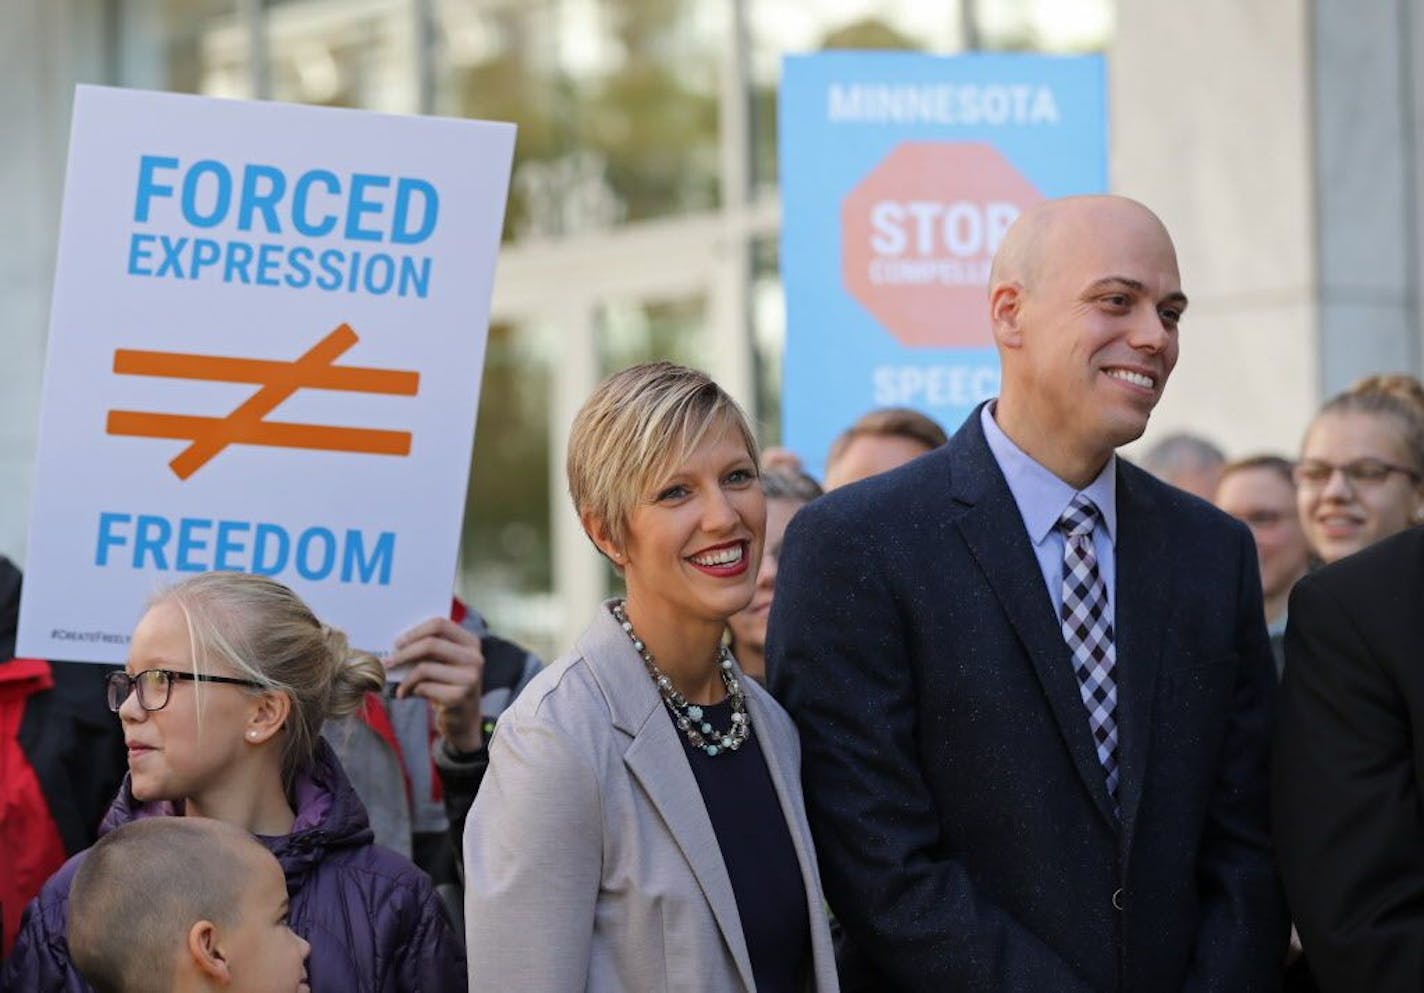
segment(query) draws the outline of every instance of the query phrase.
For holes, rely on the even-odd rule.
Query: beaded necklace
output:
[[[718,655],[718,671],[732,706],[731,727],[724,732],[717,731],[704,718],[704,708],[688,702],[656,664],[645,644],[635,633],[625,611],[625,601],[616,601],[609,607],[612,613],[632,642],[661,698],[673,715],[676,725],[693,745],[712,757],[739,749],[750,736],[751,726],[740,684],[734,673],[732,656],[725,646],[720,647]]]

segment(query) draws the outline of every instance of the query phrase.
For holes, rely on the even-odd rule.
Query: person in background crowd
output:
[[[1312,567],[1313,559],[1297,510],[1293,463],[1281,456],[1263,455],[1228,463],[1223,469],[1216,496],[1216,505],[1248,525],[1256,543],[1267,625],[1278,678],[1284,669],[1284,635],[1287,624],[1289,595],[1294,586]],[[1317,988],[1302,954],[1298,933],[1292,928],[1282,984],[1283,993],[1316,993]]]
[[[1289,594],[1294,585],[1311,567],[1311,555],[1296,507],[1296,492],[1291,461],[1277,455],[1259,455],[1229,463],[1223,467],[1214,502],[1218,507],[1248,525],[1255,541],[1263,591],[1265,618],[1279,677],[1284,663],[1283,644]]]
[[[793,474],[804,474],[805,470],[801,458],[794,452],[789,449],[777,446],[763,449],[761,453],[761,467],[764,472],[774,470]]]
[[[1404,866],[1424,833],[1395,810],[1402,792],[1417,789],[1412,772],[1397,760],[1413,739],[1407,712],[1391,712],[1391,699],[1410,706],[1424,701],[1413,685],[1412,661],[1400,667],[1401,648],[1411,659],[1421,642],[1406,640],[1393,613],[1419,615],[1416,564],[1399,550],[1369,560],[1398,565],[1384,574],[1356,569],[1329,570],[1328,578],[1292,597],[1274,776],[1275,823],[1282,875],[1307,959],[1293,961],[1286,990],[1394,990],[1418,983],[1414,962],[1424,963],[1424,942],[1410,930],[1424,926],[1424,917],[1403,912],[1395,926],[1384,923],[1385,908],[1424,882],[1424,875],[1405,872],[1383,884],[1381,875]],[[1325,563],[1338,563],[1424,520],[1424,388],[1413,376],[1389,375],[1367,377],[1323,405],[1306,434],[1301,460],[1295,467],[1299,513],[1309,544]],[[1409,947],[1394,944],[1397,933]]]
[[[1002,395],[977,409],[946,447],[880,477],[826,495],[801,510],[787,531],[768,641],[769,682],[801,730],[807,803],[830,904],[845,932],[843,984],[864,990],[1090,993],[1275,990],[1287,941],[1267,818],[1267,748],[1275,683],[1253,543],[1243,524],[1116,457],[1114,450],[1140,436],[1177,360],[1179,321],[1186,306],[1172,241],[1156,216],[1134,200],[1096,195],[1043,202],[1028,208],[1008,231],[992,266],[989,316],[1003,368]]]
[[[786,527],[796,512],[804,505],[822,494],[821,488],[810,476],[800,472],[764,469],[761,476],[762,487],[766,498],[767,518],[765,541],[754,594],[748,606],[730,617],[728,624],[731,637],[730,646],[743,672],[765,685],[765,645],[767,625],[774,594],[778,560]]]
[[[1295,468],[1299,512],[1308,542],[1320,559],[1329,564],[1424,520],[1424,387],[1410,375],[1370,376],[1325,403],[1306,432],[1301,458]]]
[[[567,447],[571,498],[589,537],[623,575],[628,595],[603,604],[572,652],[540,674],[503,717],[492,743],[489,769],[467,820],[465,846],[467,939],[471,990],[614,993],[691,989],[731,993],[835,993],[838,981],[812,844],[802,805],[796,729],[768,693],[741,673],[721,640],[729,617],[749,604],[763,545],[766,506],[758,480],[756,443],[744,413],[704,374],[664,362],[632,367],[603,381],[575,417]]]
[[[884,408],[871,411],[862,416],[833,441],[827,457],[825,484],[826,491],[888,471],[942,446],[947,440],[944,428],[927,416],[909,408]]]
[[[123,724],[131,772],[103,823],[102,832],[146,817],[187,815],[220,819],[255,835],[277,858],[286,874],[293,930],[312,943],[309,971],[312,993],[462,991],[465,987],[464,955],[427,876],[400,855],[374,845],[366,813],[320,730],[327,716],[352,713],[367,692],[384,686],[384,669],[376,658],[352,653],[342,632],[323,625],[290,589],[264,576],[214,571],[189,578],[157,596],[131,636],[127,667],[108,676],[108,702]],[[19,939],[2,975],[10,991],[80,993],[86,989],[66,951],[65,936],[70,884],[85,857],[81,852],[50,879],[27,910]]]
[[[1299,582],[1291,598],[1284,673],[1274,747],[1273,822],[1279,869],[1314,980],[1323,993],[1417,993],[1424,975],[1424,775],[1419,753],[1424,736],[1424,668],[1419,664],[1424,632],[1424,528],[1414,527],[1320,568]]]
[[[1219,448],[1206,439],[1187,433],[1176,433],[1167,436],[1151,447],[1142,457],[1142,467],[1163,481],[1208,501],[1213,500],[1226,460]]]
[[[270,852],[245,831],[220,821],[197,818],[152,818],[124,825],[101,838],[88,854],[72,882],[67,940],[75,966],[97,993],[307,993],[305,962],[311,946],[288,927],[288,896],[282,868]]]
[[[488,763],[488,738],[499,715],[543,666],[538,658],[521,646],[492,634],[483,618],[456,598],[449,618],[430,618],[401,635],[384,662],[403,681],[388,684],[382,693],[369,693],[354,716],[328,721],[323,730],[368,812],[376,842],[407,856],[430,875],[461,938],[464,897],[458,869],[465,818]]]
[[[8,956],[20,924],[21,911],[67,858],[93,844],[103,815],[122,782],[126,761],[122,729],[105,701],[105,670],[98,665],[14,658],[22,574],[10,560],[0,555],[0,962]]]

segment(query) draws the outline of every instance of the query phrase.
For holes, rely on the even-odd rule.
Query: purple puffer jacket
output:
[[[325,740],[320,742],[313,770],[299,778],[295,791],[297,817],[290,835],[257,838],[271,850],[285,870],[290,902],[290,927],[311,943],[308,971],[311,993],[465,993],[467,986],[465,955],[427,876],[404,857],[373,844],[366,812]],[[26,909],[16,945],[0,976],[0,991],[17,993],[93,993],[70,963],[65,935],[66,909],[69,886],[83,856],[81,851],[56,872]],[[127,778],[101,829],[101,834],[137,818],[174,814],[171,803],[139,804],[132,796]]]

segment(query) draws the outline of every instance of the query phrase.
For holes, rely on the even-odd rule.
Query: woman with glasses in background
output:
[[[795,468],[767,468],[762,471],[761,480],[766,500],[766,528],[761,561],[752,598],[748,605],[728,619],[729,645],[743,672],[763,685],[766,685],[765,657],[768,622],[773,601],[780,552],[786,528],[797,511],[808,502],[822,495],[821,487],[812,477]]]
[[[1370,376],[1325,404],[1309,427],[1295,475],[1298,507],[1309,545],[1324,563],[1332,563],[1424,520],[1424,387],[1410,375]]]
[[[1424,954],[1424,915],[1418,907],[1424,876],[1418,854],[1424,842],[1415,762],[1417,731],[1410,717],[1424,702],[1418,664],[1424,608],[1424,558],[1419,557],[1420,533],[1402,534],[1424,520],[1424,387],[1411,376],[1371,376],[1327,402],[1310,425],[1294,475],[1302,526],[1312,548],[1326,566],[1299,582],[1292,597],[1273,759],[1273,825],[1281,874],[1300,937],[1308,963],[1296,959],[1285,974],[1284,993],[1417,990],[1418,964]]]
[[[351,651],[342,632],[323,625],[290,589],[256,575],[215,572],[192,577],[157,597],[132,634],[126,668],[109,675],[107,700],[123,725],[130,771],[99,833],[146,816],[200,816],[225,821],[254,834],[278,859],[288,880],[290,928],[311,944],[308,972],[311,993],[463,991],[467,982],[463,952],[427,876],[405,858],[373,844],[367,813],[320,731],[325,718],[353,713],[367,692],[384,686],[384,668],[375,657]],[[70,883],[84,855],[81,851],[51,878],[28,908],[16,946],[0,978],[0,989],[76,993],[90,990],[67,957],[66,906]],[[153,988],[168,988],[160,976]]]

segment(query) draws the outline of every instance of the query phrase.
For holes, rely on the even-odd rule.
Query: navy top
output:
[[[804,988],[810,957],[810,928],[804,881],[791,836],[753,726],[752,734],[738,750],[709,756],[678,731],[712,823],[735,896],[758,993],[796,993]],[[718,704],[703,706],[703,719],[719,731],[732,727],[730,698]]]

